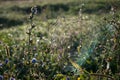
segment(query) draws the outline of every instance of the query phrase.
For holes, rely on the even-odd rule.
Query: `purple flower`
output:
[[[66,80],[70,80],[69,76],[68,78],[67,76]]]
[[[35,59],[34,57],[32,60],[32,63],[36,63],[37,61],[36,57]]]
[[[3,80],[3,76],[1,74],[0,76],[0,80]]]
[[[8,80],[14,80],[16,79],[12,77]]]
[[[36,54],[33,56],[37,57],[38,55],[38,53],[34,53]]]
[[[6,59],[5,62],[6,65],[9,61],[9,59]]]
[[[34,46],[33,51],[36,51],[38,49],[35,47]]]

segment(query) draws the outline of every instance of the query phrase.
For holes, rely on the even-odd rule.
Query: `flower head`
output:
[[[78,77],[77,80],[80,80],[80,77]]]
[[[5,62],[6,65],[9,61],[9,59],[6,59]]]
[[[37,61],[36,57],[35,59],[34,57],[32,60],[32,63],[36,63]]]
[[[16,78],[12,77],[8,80],[16,80],[14,79]]]
[[[36,51],[38,49],[35,47],[33,47],[33,51]]]
[[[69,76],[68,78],[67,76],[66,80],[70,80]]]
[[[1,74],[0,76],[0,80],[3,80],[3,76]]]

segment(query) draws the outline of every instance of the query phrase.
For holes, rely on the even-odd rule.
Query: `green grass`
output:
[[[119,11],[119,6],[120,2],[117,0],[108,0],[110,1],[102,0],[93,0],[89,1],[85,0],[86,1],[74,0],[62,0],[58,1],[50,0],[45,0],[40,2],[38,1],[29,2],[25,1],[20,2],[20,1],[13,2],[9,1],[2,1],[0,7],[0,27],[2,27],[0,31],[0,78],[2,75],[5,79],[14,78],[24,80],[34,80],[38,79],[49,80],[65,80],[69,78],[73,80],[81,79],[82,80],[87,80],[87,79],[91,80],[98,79],[98,76],[102,80],[106,80],[110,78],[114,78],[115,80],[119,80],[119,72],[120,68],[119,61],[120,60],[119,55],[120,50],[119,49],[119,41],[120,39],[119,34],[120,30],[116,29],[116,25],[119,29],[119,22],[120,18]],[[30,22],[29,15],[31,11],[31,6],[37,5],[38,10],[38,14],[34,16],[33,21],[34,22]],[[118,7],[116,10],[115,15],[110,14],[111,5]],[[35,28],[31,28],[33,23],[35,24]],[[82,10],[81,14],[79,14],[80,7]],[[106,16],[106,21],[102,19]],[[108,65],[110,70],[108,70]],[[8,62],[5,61],[8,60]]]

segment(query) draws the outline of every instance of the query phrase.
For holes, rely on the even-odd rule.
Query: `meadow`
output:
[[[0,2],[0,80],[120,80],[120,0],[32,0],[28,1],[12,0],[1,1]]]

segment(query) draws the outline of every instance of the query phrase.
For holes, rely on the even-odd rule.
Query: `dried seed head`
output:
[[[33,43],[33,39],[30,39],[29,43],[32,44]]]
[[[32,23],[31,28],[34,28],[35,26],[35,24],[33,24]]]
[[[106,21],[107,20],[106,17],[102,18]]]
[[[37,7],[35,6],[31,8],[32,15],[33,14],[37,14]]]

